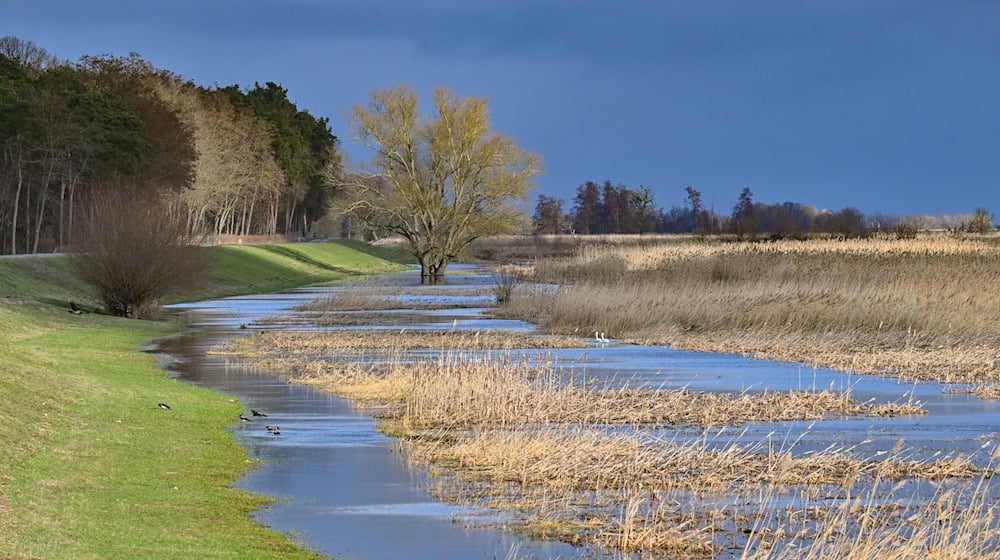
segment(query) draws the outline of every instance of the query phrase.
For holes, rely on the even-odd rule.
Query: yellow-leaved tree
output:
[[[444,87],[437,87],[433,94],[435,116],[423,119],[418,112],[418,98],[411,88],[401,85],[394,88],[373,91],[369,105],[353,107],[352,122],[356,138],[376,153],[368,168],[348,175],[341,180],[343,208],[367,222],[370,226],[399,234],[408,241],[413,255],[420,261],[422,281],[433,282],[442,277],[448,264],[476,239],[505,232],[521,223],[523,215],[512,203],[525,199],[540,168],[540,157],[520,149],[513,140],[491,131],[485,98],[455,96]]]

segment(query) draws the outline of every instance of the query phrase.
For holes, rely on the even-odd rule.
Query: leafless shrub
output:
[[[77,243],[71,249],[71,261],[79,277],[92,286],[107,313],[118,316],[140,318],[156,313],[159,299],[170,293],[193,285],[200,278],[203,266],[194,238],[189,234],[184,220],[153,195],[135,189],[109,190],[93,198],[88,207]]]
[[[494,276],[493,280],[494,284],[492,289],[492,293],[495,299],[496,305],[505,305],[511,302],[513,293],[515,288],[519,282],[519,278],[513,274],[507,273],[501,273]]]

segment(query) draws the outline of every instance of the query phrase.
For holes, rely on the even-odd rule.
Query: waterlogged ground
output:
[[[289,532],[317,550],[343,558],[504,558],[514,548],[522,558],[575,557],[580,551],[556,542],[536,542],[491,528],[505,521],[493,513],[440,504],[429,496],[425,474],[407,466],[392,440],[376,431],[374,421],[353,411],[346,401],[306,386],[289,384],[280,378],[227,365],[225,357],[207,355],[207,350],[225,338],[258,329],[354,329],[482,331],[506,329],[532,333],[532,324],[483,317],[490,296],[481,294],[493,286],[493,277],[473,268],[454,267],[446,285],[425,288],[413,272],[383,277],[362,287],[344,286],[302,289],[284,293],[237,297],[177,306],[197,328],[191,333],[164,341],[162,350],[173,357],[168,366],[184,380],[227,393],[269,417],[233,425],[235,434],[261,464],[240,481],[238,486],[283,499],[257,514],[259,521],[280,531]],[[877,458],[889,449],[902,450],[904,459],[925,460],[956,453],[972,457],[975,464],[988,465],[995,443],[1000,402],[948,392],[938,383],[911,383],[719,354],[673,350],[665,347],[623,345],[595,340],[590,334],[587,348],[523,351],[523,359],[551,361],[575,382],[732,392],[784,391],[794,389],[849,389],[857,400],[919,401],[928,414],[887,418],[857,418],[754,425],[712,432],[720,448],[737,441],[798,455],[831,447],[848,450],[860,458]],[[326,297],[346,297],[359,291],[374,292],[399,304],[377,311],[365,311],[369,325],[314,325],[310,313],[292,309]],[[435,349],[402,354],[367,353],[365,361],[439,355]],[[662,430],[664,437],[676,440],[705,437],[703,430]],[[264,424],[281,426],[278,437],[266,432]],[[330,359],[359,360],[357,353]]]

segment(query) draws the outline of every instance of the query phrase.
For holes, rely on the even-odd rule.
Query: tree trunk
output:
[[[447,259],[434,259],[428,254],[420,256],[419,260],[421,265],[421,284],[437,284],[442,282],[444,278],[444,273],[448,263]]]
[[[253,216],[256,198],[251,199],[247,215],[245,227],[243,235],[248,235],[251,233],[252,227]]]
[[[289,205],[286,216],[285,215],[284,232],[282,233],[288,234],[293,232],[295,227],[294,222],[294,217],[297,207],[296,203],[294,200],[289,203]]]
[[[65,240],[65,202],[67,187],[66,174],[64,174],[60,179],[60,189],[58,209],[59,218],[58,219],[58,243],[59,251],[64,246]]]
[[[25,210],[23,214],[24,218],[24,253],[30,253],[31,251],[30,245],[32,225],[31,221],[32,213],[32,207],[31,200],[32,190],[30,182],[24,192],[25,196]]]
[[[34,238],[32,246],[32,253],[37,253],[38,251],[41,228],[44,221],[44,214],[47,203],[47,188],[41,192],[38,204],[35,225]]]
[[[40,190],[37,202],[37,211],[34,229],[34,238],[31,247],[31,253],[37,253],[39,245],[41,229],[44,222],[44,216],[48,201],[49,187],[54,173],[55,165],[57,161],[55,158],[50,158],[48,170],[43,181],[40,186]]]
[[[16,255],[17,251],[16,238],[19,203],[21,193],[23,186],[23,152],[19,145],[18,152],[18,159],[16,164],[17,174],[17,184],[13,204],[13,214],[11,223],[12,227],[11,232],[11,254]]]

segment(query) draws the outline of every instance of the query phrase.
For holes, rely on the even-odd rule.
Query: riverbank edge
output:
[[[59,258],[4,260],[0,278],[11,279],[15,297],[0,292],[0,403],[0,416],[8,436],[0,444],[0,556],[15,558],[136,558],[321,558],[284,535],[255,524],[249,515],[270,499],[230,487],[253,463],[227,430],[243,408],[228,396],[179,382],[156,365],[157,358],[143,351],[153,340],[184,331],[178,322],[125,320],[93,314],[73,315],[65,311],[69,301],[87,301]],[[257,293],[342,280],[402,269],[406,257],[354,242],[213,249],[226,258],[213,274],[213,285],[179,300],[193,301],[242,293]]]

